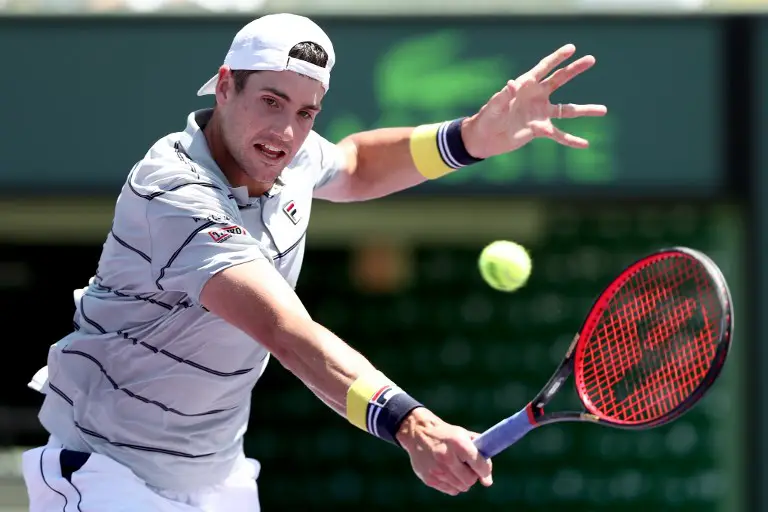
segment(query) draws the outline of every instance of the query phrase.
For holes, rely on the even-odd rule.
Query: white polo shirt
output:
[[[40,419],[45,428],[69,448],[104,454],[127,466],[150,485],[164,489],[189,490],[223,481],[242,451],[242,438],[248,423],[251,391],[266,366],[270,353],[255,340],[202,308],[198,301],[203,286],[212,275],[230,266],[262,258],[270,259],[292,287],[296,285],[302,263],[314,189],[330,180],[345,162],[340,149],[313,131],[271,191],[260,197],[249,197],[245,187],[232,188],[211,157],[202,129],[211,117],[211,109],[190,114],[185,132],[171,134],[158,141],[134,167],[117,201],[113,225],[104,245],[97,272],[86,288],[76,291],[75,331],[51,347],[48,359],[48,380]]]

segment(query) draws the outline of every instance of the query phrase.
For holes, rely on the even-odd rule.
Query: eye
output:
[[[277,107],[278,105],[278,101],[271,97],[264,97],[261,99],[265,102],[264,103],[271,107]]]
[[[312,118],[312,114],[308,113],[310,112],[304,110],[299,112],[300,117],[301,117],[307,120],[311,120]]]

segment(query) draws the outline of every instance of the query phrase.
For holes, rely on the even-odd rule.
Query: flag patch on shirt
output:
[[[301,217],[298,214],[296,206],[294,201],[289,201],[283,208],[283,210],[291,221],[296,225],[300,221]]]
[[[233,226],[228,226],[209,231],[209,234],[215,243],[220,243],[225,241],[230,238],[234,235],[247,235],[247,231],[243,228],[239,226],[231,225]]]

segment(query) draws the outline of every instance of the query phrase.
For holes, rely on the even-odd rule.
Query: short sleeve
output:
[[[315,175],[315,190],[325,185],[345,169],[347,162],[347,158],[343,150],[337,145],[324,138],[315,132],[311,132],[307,140],[308,148],[315,158],[317,163]]]
[[[191,299],[197,301],[206,282],[215,274],[227,268],[254,260],[268,258],[266,250],[242,227],[236,205],[228,198],[227,193],[212,185],[193,183],[154,196],[147,204],[147,219],[151,240],[151,260],[153,279],[160,290],[185,292]]]

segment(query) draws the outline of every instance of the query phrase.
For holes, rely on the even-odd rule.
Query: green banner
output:
[[[722,186],[721,34],[715,19],[633,20],[486,18],[479,20],[339,19],[319,20],[334,41],[338,62],[317,130],[333,141],[354,131],[383,126],[411,125],[471,114],[509,79],[517,76],[563,43],[574,42],[581,54],[593,53],[599,62],[592,71],[568,84],[552,101],[607,104],[610,115],[601,119],[563,120],[560,126],[592,141],[593,147],[584,151],[565,149],[548,140],[537,141],[514,153],[495,158],[418,189],[415,193],[520,193],[569,194],[598,191],[645,195],[716,193]],[[5,69],[13,71],[0,84],[5,119],[14,130],[0,140],[0,190],[9,193],[112,193],[118,189],[135,161],[141,158],[152,142],[167,133],[183,129],[186,113],[210,104],[210,98],[196,99],[195,90],[219,67],[233,35],[246,20],[82,19],[75,21],[17,19],[0,22],[0,47],[24,49],[6,53]]]

